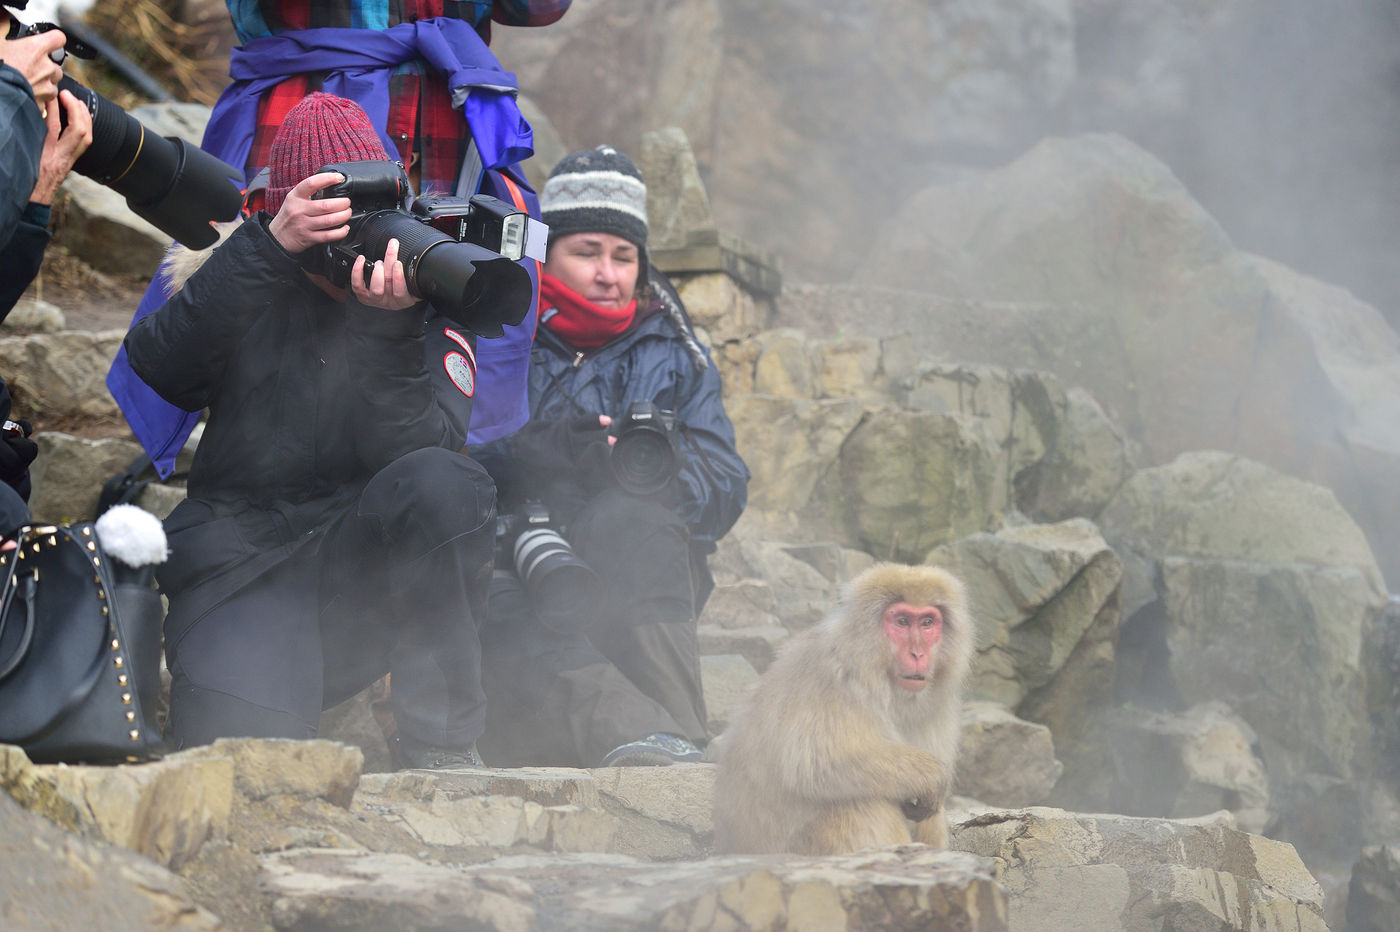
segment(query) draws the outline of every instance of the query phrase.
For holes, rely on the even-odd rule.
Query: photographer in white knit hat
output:
[[[707,737],[695,621],[713,585],[706,559],[745,508],[748,476],[722,403],[720,378],[669,282],[647,260],[646,187],[635,165],[615,148],[603,146],[567,155],[551,172],[541,196],[542,217],[551,232],[541,288],[541,323],[531,357],[529,425],[505,440],[473,451],[497,481],[501,505],[497,566],[482,641],[488,724],[480,745],[492,764],[579,766],[651,765],[700,760]]]

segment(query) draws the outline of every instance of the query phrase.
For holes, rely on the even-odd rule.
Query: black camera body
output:
[[[317,192],[314,199],[348,197],[352,203],[348,234],[343,240],[305,251],[301,260],[307,271],[323,275],[338,287],[348,287],[354,262],[362,254],[366,259],[366,274],[385,254],[389,239],[397,239],[409,291],[414,297],[427,300],[438,313],[485,338],[501,336],[504,325],[518,324],[528,311],[534,287],[527,271],[517,262],[524,254],[529,216],[486,194],[469,198],[413,198],[407,175],[401,163],[378,160],[334,162],[321,167],[318,172],[338,172],[344,180]]]
[[[92,143],[73,165],[75,171],[121,194],[133,212],[190,249],[204,249],[219,240],[212,222],[233,220],[242,208],[244,173],[178,137],[159,137],[108,99],[66,75],[58,83],[59,90],[67,90],[86,105],[92,117]],[[61,27],[53,23],[22,24],[11,16],[8,39],[28,37]],[[68,35],[65,47],[50,54],[58,64],[68,52],[82,58],[93,58],[96,53],[86,44]],[[66,126],[66,114],[58,103],[50,106],[59,106],[60,121]],[[24,4],[3,4],[22,9]]]
[[[513,571],[521,583],[537,616],[545,625],[558,630],[566,630],[575,619],[592,617],[600,603],[601,584],[594,570],[576,554],[553,521],[545,505],[537,501],[526,501],[514,512],[498,515],[496,529],[496,556],[498,568]]]
[[[678,473],[681,458],[674,413],[660,408],[651,401],[638,401],[632,403],[623,417],[614,420],[611,431],[617,441],[612,445],[609,461],[614,477],[624,490],[635,495],[649,495],[663,490]]]

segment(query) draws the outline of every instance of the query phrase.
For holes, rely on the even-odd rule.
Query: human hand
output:
[[[54,100],[58,92],[57,85],[63,74],[61,66],[50,58],[50,54],[64,47],[67,40],[65,34],[60,30],[55,29],[20,39],[0,38],[0,60],[19,71],[30,84],[41,112],[45,112],[48,103]],[[0,25],[8,28],[8,15]]]
[[[376,261],[366,283],[365,271],[367,260],[364,255],[357,256],[350,275],[352,289],[357,299],[362,305],[394,311],[407,309],[419,303],[419,299],[412,296],[409,291],[402,262],[398,261],[399,241],[392,237],[387,244],[383,260]]]
[[[312,175],[296,184],[288,193],[276,216],[269,222],[269,231],[282,248],[289,254],[296,255],[315,245],[333,242],[344,238],[349,232],[348,222],[352,214],[349,197],[313,199],[313,195],[319,191],[341,182],[344,176],[337,172],[323,172]]]
[[[0,436],[0,480],[16,488],[24,481],[29,467],[36,457],[38,450],[37,445],[30,437],[32,430],[28,420],[5,420],[3,432]]]
[[[91,113],[86,105],[67,89],[58,94],[58,101],[67,117],[67,125],[63,127],[58,106],[48,107],[46,114],[48,130],[40,162],[39,177],[30,199],[33,203],[47,205],[51,204],[58,186],[68,174],[77,160],[90,145],[93,137]]]

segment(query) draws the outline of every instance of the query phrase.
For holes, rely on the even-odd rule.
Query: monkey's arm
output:
[[[793,794],[813,800],[833,802],[878,798],[900,803],[916,799],[940,805],[947,792],[948,771],[934,754],[890,740],[883,725],[863,709],[853,708],[838,695],[826,695],[817,699],[807,696],[808,707],[799,711],[790,704],[785,735],[772,737],[783,745],[781,775]]]

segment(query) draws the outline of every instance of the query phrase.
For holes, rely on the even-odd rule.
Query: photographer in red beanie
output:
[[[349,198],[314,198],[343,176],[316,171],[330,162],[387,158],[377,134],[357,103],[316,92],[290,110],[271,147],[267,205],[204,255],[177,250],[161,269],[171,298],[132,328],[124,343],[135,372],[164,398],[187,411],[208,407],[208,422],[189,472],[189,495],[165,521],[172,552],[158,579],[170,602],[164,641],[173,684],[167,738],[178,749],[228,736],[313,738],[321,712],[391,671],[400,760],[413,767],[481,766],[474,746],[484,723],[478,631],[494,544],[495,488],[486,472],[462,452],[475,388],[475,337],[410,296],[394,240],[366,277],[365,258],[356,259],[348,291],[305,269],[309,251],[348,236]]]

